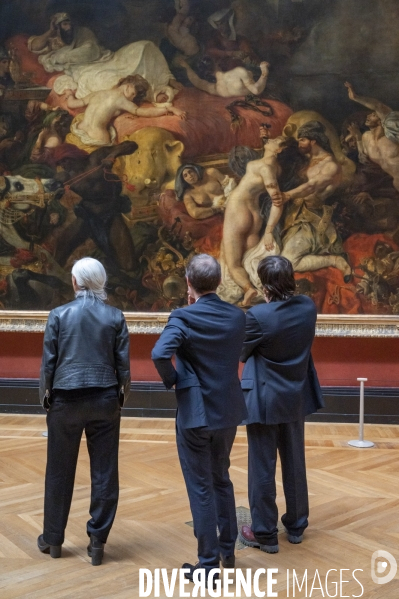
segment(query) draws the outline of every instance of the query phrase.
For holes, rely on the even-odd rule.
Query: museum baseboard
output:
[[[174,417],[176,406],[174,391],[169,391],[165,389],[162,383],[152,382],[133,382],[131,386],[131,393],[122,411],[123,416],[138,417]],[[0,383],[0,413],[31,414],[43,414],[38,398],[38,379],[13,379],[1,378]],[[326,407],[316,414],[310,416],[307,420],[315,422],[345,422],[349,423],[358,421],[359,399],[359,387],[323,387],[323,391]],[[371,387],[365,387],[365,422],[380,424],[399,424],[399,388]]]

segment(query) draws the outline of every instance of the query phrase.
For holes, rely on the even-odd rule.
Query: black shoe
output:
[[[199,562],[197,564],[193,565],[188,563],[184,563],[182,566],[183,569],[187,569],[190,571],[184,574],[185,578],[193,582],[193,575],[196,570],[201,569],[201,566]],[[217,575],[213,577],[213,589],[216,590],[216,582],[215,582],[219,577],[219,575]],[[206,587],[208,587],[208,575],[206,575]],[[204,567],[203,570],[205,570]]]
[[[37,543],[39,550],[43,553],[49,553],[52,558],[60,558],[61,556],[61,549],[62,545],[51,545],[45,542],[43,538],[43,534],[42,534],[38,537],[37,542]]]
[[[303,540],[303,533],[301,534],[297,534],[295,535],[291,533],[285,528],[285,533],[286,531],[288,541],[293,544],[300,544]]]
[[[287,538],[290,543],[294,544],[298,544],[302,543],[303,539],[303,534],[298,536],[292,535],[289,533],[287,533]]]
[[[91,534],[90,538],[90,542],[87,548],[87,552],[89,557],[91,558],[91,562],[93,566],[97,566],[102,564],[102,561],[104,553],[104,545],[98,538]]]
[[[235,567],[235,557],[234,555],[228,556],[224,556],[220,555],[221,563],[223,567],[223,568],[230,569],[234,569]]]

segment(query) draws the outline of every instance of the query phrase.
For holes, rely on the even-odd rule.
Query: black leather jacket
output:
[[[47,409],[51,402],[51,392],[55,389],[77,389],[91,387],[100,387],[105,388],[118,385],[121,406],[128,395],[130,387],[129,335],[123,312],[98,300],[85,297],[79,297],[73,301],[50,312],[45,331],[39,390],[42,406]]]

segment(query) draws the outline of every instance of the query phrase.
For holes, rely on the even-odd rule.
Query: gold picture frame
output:
[[[399,316],[383,315],[327,315],[319,314],[317,319],[316,332],[316,337],[351,337],[392,338],[399,337]],[[43,333],[49,313],[44,311],[0,311],[0,332]],[[126,312],[125,316],[130,334],[160,334],[168,320],[169,313]]]

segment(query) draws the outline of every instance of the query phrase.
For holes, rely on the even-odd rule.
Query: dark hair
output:
[[[298,139],[301,138],[306,138],[310,140],[313,140],[328,153],[333,154],[330,143],[329,139],[325,132],[326,128],[320,121],[314,120],[306,123],[299,128],[297,135]]]
[[[249,147],[245,146],[234,146],[230,152],[228,158],[228,166],[237,176],[241,177],[245,176],[247,164],[251,161],[256,160],[260,158],[260,154],[255,150]]]
[[[284,172],[279,178],[279,186],[282,191],[287,191],[297,186],[301,183],[296,177],[295,184],[287,187],[287,180],[291,180],[305,164],[307,162],[305,157],[301,154],[298,148],[298,143],[296,139],[292,137],[288,137],[280,143],[284,148],[277,156],[277,160],[279,164]],[[234,173],[241,178],[245,175],[247,166],[250,161],[261,159],[261,153],[258,151],[246,146],[234,146],[228,156],[228,166]]]
[[[289,136],[282,145],[283,148],[281,152],[277,154],[277,161],[281,169],[281,172],[277,179],[280,191],[286,192],[299,186],[303,181],[301,176],[301,172],[307,161],[306,157],[299,151],[297,139]],[[262,236],[269,218],[272,205],[270,194],[266,191],[259,195],[259,209],[263,222],[259,235]],[[287,206],[285,204],[283,214],[273,232],[274,238],[280,248],[282,244],[281,238],[285,213]]]
[[[186,268],[186,277],[196,292],[203,293],[215,291],[219,284],[221,279],[221,267],[217,260],[213,257],[207,254],[200,254],[193,257],[188,264]]]
[[[150,87],[150,86],[147,80],[139,74],[130,75],[120,79],[115,87],[119,87],[125,84],[130,84],[134,86],[136,91],[136,95],[135,95],[134,99],[137,104],[144,100]]]
[[[70,45],[74,40],[75,36],[75,29],[71,19],[67,18],[69,19],[63,19],[63,21],[59,22],[56,27],[60,35],[61,39],[66,45]],[[67,21],[71,23],[71,28],[68,30],[64,30],[61,26],[63,22],[67,22]]]
[[[281,191],[288,191],[298,186],[303,182],[299,174],[302,169],[307,163],[307,158],[299,151],[297,139],[288,136],[283,144],[283,149],[277,156],[277,161],[281,168],[281,173],[278,177],[278,183]]]
[[[215,73],[216,63],[213,58],[205,54],[198,62],[196,70],[199,77],[211,83],[215,83],[216,81]]]
[[[54,122],[53,127],[56,133],[65,141],[66,136],[69,132],[71,123],[73,119],[72,115],[65,111],[61,111],[59,120]]]
[[[179,167],[176,174],[175,185],[176,196],[179,201],[182,201],[185,193],[187,189],[192,189],[192,186],[184,180],[183,175],[184,170],[188,168],[194,170],[197,175],[199,180],[202,180],[205,170],[202,166],[194,163],[188,163]]]
[[[277,301],[286,300],[293,296],[295,291],[295,283],[293,266],[289,260],[281,256],[269,256],[259,261],[257,272],[260,280],[270,302]]]

